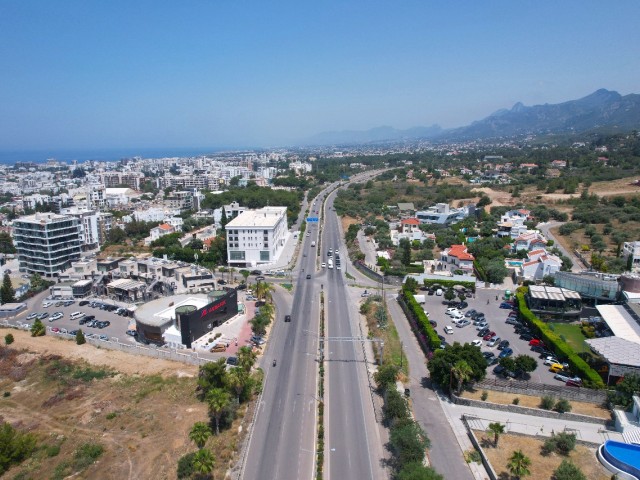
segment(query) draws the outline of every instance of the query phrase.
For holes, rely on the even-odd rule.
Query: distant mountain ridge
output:
[[[481,120],[476,121],[467,126],[445,130],[436,125],[429,127],[417,127],[401,130],[386,126],[363,131],[354,131],[324,132],[308,139],[305,144],[325,145],[377,143],[387,141],[410,140],[476,140],[524,135],[579,133],[602,128],[613,128],[624,131],[640,128],[640,95],[636,94],[621,95],[617,92],[599,88],[596,92],[582,98],[561,103],[526,106],[519,102],[510,109],[501,109]]]

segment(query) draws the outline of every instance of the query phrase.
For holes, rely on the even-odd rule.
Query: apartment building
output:
[[[31,274],[37,273],[45,277],[54,277],[70,267],[72,262],[80,258],[82,244],[81,237],[81,226],[78,218],[68,215],[61,215],[50,213],[38,213],[34,215],[22,217],[14,221],[13,236],[19,262],[19,271]]]
[[[624,242],[622,251],[622,255],[629,263],[629,257],[631,257],[631,266],[630,270],[635,273],[640,272],[640,241],[635,241],[631,242]]]
[[[279,257],[285,244],[288,234],[286,212],[286,207],[266,207],[256,210],[247,210],[230,220],[225,227],[227,235],[228,264],[235,266],[253,266],[275,262]]]

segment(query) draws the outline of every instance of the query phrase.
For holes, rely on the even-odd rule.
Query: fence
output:
[[[478,390],[485,389],[528,395],[536,395],[540,396],[549,395],[580,401],[588,402],[598,404],[605,404],[607,401],[607,392],[602,390],[594,390],[585,388],[550,385],[521,380],[506,380],[496,378],[492,379],[486,379],[473,383],[473,388]]]
[[[121,351],[133,354],[168,360],[176,361],[198,366],[214,360],[208,358],[200,357],[197,352],[183,351],[161,347],[149,346],[138,343],[122,343],[116,338],[111,338],[106,340],[102,340],[97,337],[85,334],[85,338],[88,343],[101,348]],[[49,335],[62,337],[70,340],[76,337],[67,333],[57,332],[53,332],[52,327],[46,326]],[[19,325],[13,325],[5,320],[0,322],[0,327],[27,330],[30,328]]]

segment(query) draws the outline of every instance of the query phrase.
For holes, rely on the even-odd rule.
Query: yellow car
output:
[[[549,369],[551,372],[556,373],[563,371],[564,369],[563,365],[558,363],[555,363],[551,365]]]

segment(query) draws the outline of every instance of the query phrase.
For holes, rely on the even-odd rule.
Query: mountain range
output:
[[[340,131],[320,133],[306,140],[307,145],[334,145],[379,143],[391,141],[423,140],[446,140],[450,141],[471,140],[483,140],[528,135],[579,133],[601,129],[613,129],[624,131],[640,128],[640,95],[636,94],[621,95],[617,92],[601,89],[585,97],[557,104],[526,106],[519,102],[510,109],[499,110],[485,118],[474,122],[467,126],[445,130],[437,125],[426,127],[415,127],[403,130],[385,126],[363,131]]]

